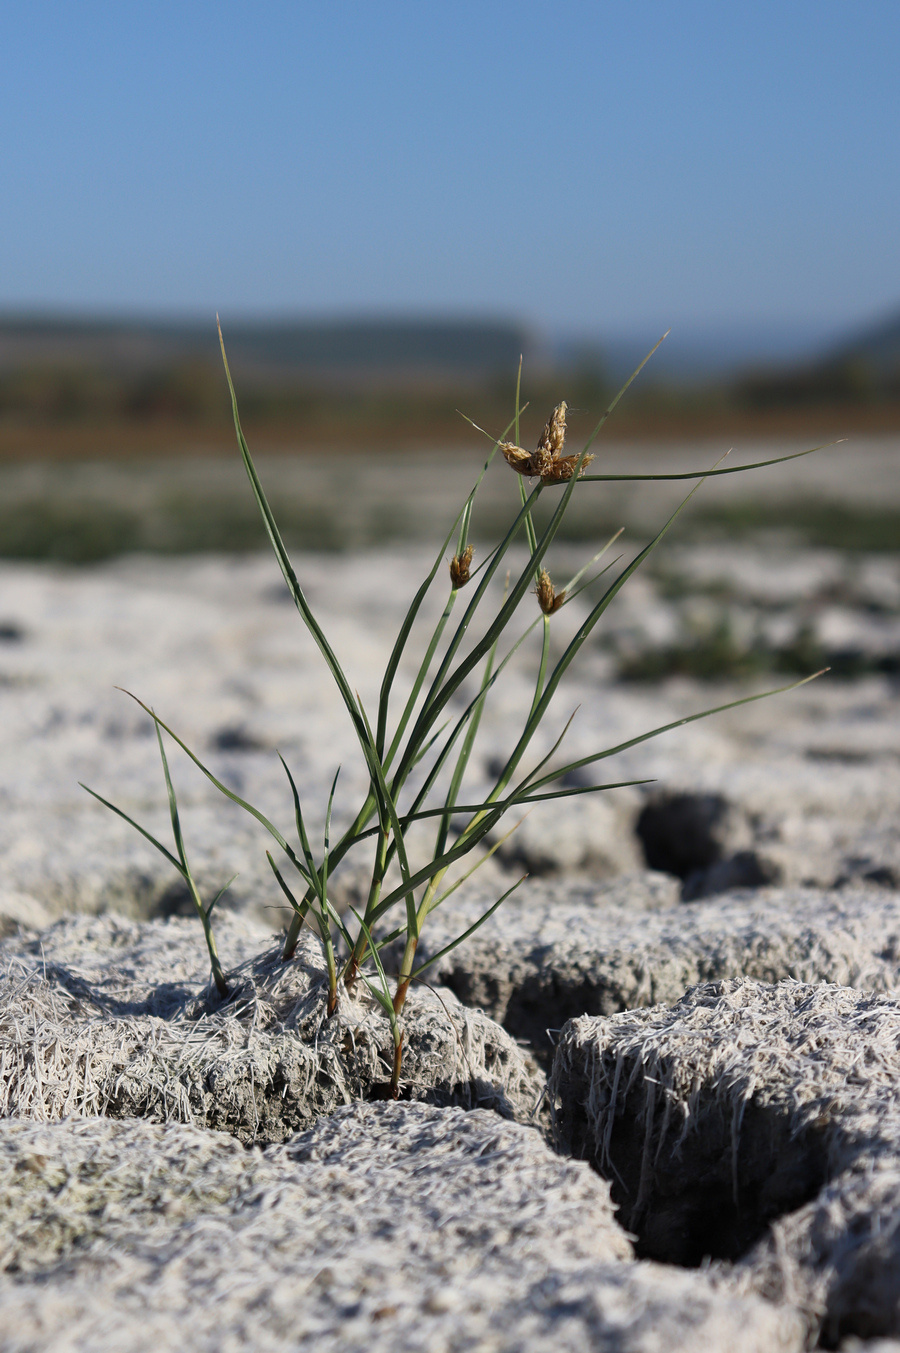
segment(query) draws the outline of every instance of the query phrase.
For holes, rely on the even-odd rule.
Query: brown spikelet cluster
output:
[[[535,591],[541,611],[546,615],[550,615],[556,612],[562,605],[565,600],[566,594],[565,589],[557,593],[552,583],[550,576],[546,570],[541,569]]]
[[[453,587],[458,589],[466,585],[470,579],[470,567],[474,552],[472,546],[468,545],[460,555],[454,555],[450,564],[450,574]]]
[[[565,444],[567,403],[563,401],[554,410],[542,433],[534,452],[528,452],[512,443],[500,443],[500,448],[508,464],[518,473],[530,477],[540,477],[543,483],[548,484],[564,482],[572,478],[578,459],[578,455],[564,456],[562,452]],[[585,455],[581,472],[594,457]]]

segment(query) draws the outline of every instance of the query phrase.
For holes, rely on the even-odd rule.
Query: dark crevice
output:
[[[625,1102],[624,1113],[616,1119],[610,1143],[609,1158],[602,1172],[608,1176],[621,1223],[636,1236],[637,1256],[692,1268],[709,1259],[736,1261],[758,1242],[774,1220],[797,1209],[816,1196],[828,1178],[824,1142],[813,1132],[795,1136],[789,1118],[768,1108],[747,1104],[734,1148],[730,1116],[709,1114],[679,1142],[681,1125],[653,1144],[653,1162],[644,1180],[644,1197],[640,1197],[645,1133]]]
[[[824,1135],[814,1130],[799,1131],[786,1113],[773,1106],[747,1102],[736,1123],[733,1104],[698,1094],[686,1132],[680,1112],[667,1115],[658,1101],[650,1134],[646,1129],[647,1094],[653,1083],[641,1079],[617,1104],[612,1128],[602,1150],[597,1143],[605,1134],[605,1124],[589,1123],[584,1107],[587,1085],[570,1083],[557,1118],[558,1145],[575,1157],[585,1159],[609,1182],[620,1223],[634,1236],[637,1256],[683,1267],[697,1267],[707,1260],[737,1261],[764,1236],[772,1222],[811,1201],[828,1180],[828,1161]],[[633,1067],[625,1064],[620,1070],[621,1083],[627,1084]]]

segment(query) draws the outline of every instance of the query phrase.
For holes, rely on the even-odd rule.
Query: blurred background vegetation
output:
[[[508,422],[520,353],[524,360],[524,396],[530,401],[520,439],[530,447],[550,409],[563,397],[569,402],[573,446],[589,430],[634,364],[634,349],[549,339],[514,321],[366,320],[243,323],[227,327],[226,337],[247,433],[277,492],[286,537],[295,546],[316,549],[355,548],[432,536],[434,521],[464,488],[485,447],[459,410],[496,436]],[[264,547],[261,528],[241,476],[214,324],[0,315],[0,556],[86,564],[129,551],[245,550]],[[800,360],[768,366],[695,362],[684,369],[655,357],[632,388],[603,433],[632,468],[687,468],[732,441],[754,446],[753,458],[843,437],[892,438],[900,432],[900,318],[889,319]],[[900,504],[871,493],[864,504],[842,492],[755,496],[752,483],[741,481],[741,493],[699,503],[691,527],[701,540],[777,531],[799,543],[874,550],[900,549]],[[640,525],[636,499],[609,492],[599,515],[573,513],[568,536],[576,540],[625,523]],[[505,515],[508,504],[488,495],[479,524],[486,535]]]
[[[225,333],[246,423],[267,448],[313,449],[435,446],[462,439],[458,407],[493,431],[506,423],[512,374],[523,353],[531,402],[543,409],[564,396],[573,407],[600,409],[628,373],[632,356],[613,343],[607,348],[570,341],[551,342],[515,322],[368,321],[239,324]],[[0,316],[0,458],[88,456],[102,458],[181,450],[186,442],[196,450],[231,449],[230,422],[214,325],[64,319]],[[895,317],[796,362],[704,372],[702,361],[674,375],[662,356],[648,368],[616,415],[616,438],[663,438],[712,435],[840,435],[852,431],[900,431],[900,317]]]

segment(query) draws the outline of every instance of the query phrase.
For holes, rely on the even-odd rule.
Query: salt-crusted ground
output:
[[[260,1011],[206,1009],[203,937],[192,934],[186,895],[173,870],[146,842],[77,786],[82,780],[171,844],[164,787],[151,720],[116,685],[151,703],[227,784],[291,832],[291,800],[276,748],[292,767],[315,835],[338,765],[337,826],[352,819],[367,786],[353,732],[269,556],[129,557],[73,571],[54,564],[0,563],[0,926],[2,930],[5,1121],[0,1123],[0,1184],[7,1207],[0,1313],[3,1346],[14,1350],[176,1349],[189,1325],[199,1348],[365,1348],[643,1350],[798,1350],[819,1336],[876,1353],[900,1333],[895,1287],[896,1113],[885,1109],[876,1151],[824,1161],[848,1113],[892,1102],[884,1076],[871,1073],[870,1006],[878,1016],[878,1068],[894,1067],[900,982],[900,719],[900,562],[892,555],[792,549],[782,537],[731,546],[689,544],[687,532],[613,604],[567,680],[533,753],[543,756],[576,707],[565,758],[574,759],[831,661],[840,675],[673,731],[602,762],[598,779],[654,782],[535,808],[511,839],[436,915],[422,951],[438,949],[525,871],[531,880],[433,975],[493,1019],[463,1011],[449,992],[416,996],[409,1017],[423,1023],[422,1060],[447,1058],[450,1071],[433,1076],[437,1104],[491,1103],[481,1084],[521,1089],[523,1122],[542,1076],[508,1037],[528,1039],[548,1063],[547,1029],[586,1013],[609,1078],[627,1061],[634,1122],[602,1121],[602,1095],[580,1086],[569,1026],[553,1075],[557,1104],[590,1103],[592,1140],[617,1144],[610,1156],[638,1169],[650,1150],[623,1139],[646,1131],[656,1066],[683,1097],[656,1116],[668,1152],[707,1063],[713,1102],[738,1085],[740,1101],[713,1153],[712,1207],[725,1215],[744,1124],[765,1126],[750,1139],[756,1181],[797,1174],[785,1198],[715,1242],[725,1262],[711,1275],[633,1259],[602,1179],[549,1153],[535,1128],[432,1104],[355,1106],[320,1118],[293,1144],[244,1151],[201,1123],[253,1138],[260,1104],[282,1125],[259,1136],[274,1141],[316,1116],[284,1071],[300,1029],[292,1004],[268,999],[282,975],[252,961],[284,919],[281,895],[265,861],[266,833],[172,750],[188,851],[207,899],[237,870],[219,943],[226,970],[250,973]],[[416,542],[374,552],[296,556],[298,576],[367,708],[373,708],[393,634],[429,559]],[[489,702],[466,796],[475,799],[514,740],[530,703],[536,652],[526,645]],[[809,1132],[784,1155],[789,1113],[769,1128],[769,1102],[792,1103],[825,1064],[835,1071]],[[724,993],[723,1036],[680,1062],[678,1037],[661,1054],[660,1030],[693,1031],[699,1007]],[[373,1006],[350,1019],[334,1055],[362,1058],[357,1032],[372,1025],[368,1088],[390,1052],[386,1022]],[[679,1247],[646,1239],[673,1230],[672,1209],[634,1220],[646,1253],[677,1258]],[[81,1087],[75,1112],[181,1119],[169,1125],[80,1117],[57,1121],[72,1087]],[[348,858],[332,882],[339,903],[358,899],[366,870]],[[776,1035],[787,1048],[771,1087],[753,1050]],[[480,1040],[492,1075],[454,1069],[464,1041]],[[307,1084],[331,1036],[317,1025],[301,1051]],[[585,615],[585,597],[553,618],[556,649]],[[692,1260],[723,1220],[691,1211]],[[229,1051],[227,1092],[217,1103],[214,1023]],[[549,563],[558,583],[580,558],[569,543]],[[837,1015],[810,1032],[826,982]],[[125,913],[127,920],[57,920],[71,912]],[[303,949],[313,991],[321,975],[311,939]],[[232,1073],[244,1054],[253,1082],[246,1096]],[[686,987],[715,980],[718,985],[679,1005]],[[120,1097],[146,1075],[152,1094]],[[671,1199],[657,1174],[646,1197]],[[716,680],[696,679],[710,653]],[[413,675],[403,662],[397,698]],[[425,1079],[411,1050],[408,1074]]]
[[[341,766],[336,813],[345,822],[359,803],[365,782],[354,736],[320,657],[286,597],[274,563],[265,557],[171,559],[137,556],[81,570],[13,563],[0,564],[0,905],[7,916],[49,918],[70,909],[161,915],[184,906],[176,875],[151,847],[77,786],[81,780],[169,840],[164,788],[150,719],[117,685],[149,702],[227,782],[290,829],[289,790],[275,753],[280,749],[297,777],[310,818],[319,829],[331,778]],[[826,676],[804,688],[679,729],[600,764],[600,780],[654,779],[655,785],[538,806],[500,854],[509,876],[580,872],[599,879],[643,867],[645,848],[634,831],[648,795],[711,794],[730,815],[728,831],[710,844],[708,824],[697,855],[671,864],[657,852],[656,867],[676,869],[699,894],[746,883],[816,884],[830,888],[861,879],[888,886],[900,879],[900,725],[897,690],[890,673],[850,681]],[[678,626],[678,603],[664,600],[654,582],[637,579],[617,599],[558,696],[557,711],[534,748],[543,752],[573,709],[578,711],[566,743],[571,758],[616,744],[698,710],[791,679],[776,672],[747,681],[628,683],[615,681],[615,645],[651,642],[659,616]],[[423,569],[425,554],[395,552],[299,557],[299,574],[354,684],[371,708],[394,630]],[[843,621],[861,652],[900,652],[896,635],[900,566],[891,557],[802,559],[763,550],[734,557],[705,548],[678,558],[698,574],[728,567],[746,606],[765,612],[759,597],[777,592],[782,625],[809,601],[822,577],[853,574],[858,602]],[[182,803],[188,849],[206,887],[214,890],[239,871],[231,896],[278,921],[281,898],[265,863],[265,833],[176,753],[172,764]],[[512,745],[529,700],[535,652],[527,650],[488,704],[470,792],[484,786],[486,767]],[[584,612],[582,598],[554,618],[555,634],[568,632]],[[812,608],[825,634],[841,619],[823,602]],[[859,599],[880,588],[884,607],[874,620]],[[359,884],[348,859],[344,885]]]

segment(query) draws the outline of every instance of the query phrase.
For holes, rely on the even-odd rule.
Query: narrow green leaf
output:
[[[839,444],[846,439],[839,439],[834,442],[823,444],[794,453],[744,465],[699,471],[693,471],[677,473],[649,474],[584,474],[581,482],[631,482],[702,479],[719,476],[742,473],[751,470],[779,464],[809,455]]]
[[[119,816],[136,830],[162,854],[183,877],[185,872],[182,863],[156,838],[122,810],[98,794],[82,782],[78,782],[80,787],[84,789],[102,804]]]
[[[240,876],[236,872],[218,892],[206,908],[206,917],[209,918],[213,910],[222,897],[234,881]]]
[[[159,724],[155,722],[155,728],[164,774],[167,792],[171,823],[177,852],[185,871],[188,869],[175,792],[170,773]]]
[[[222,332],[219,325],[220,346],[231,399],[234,425],[244,465],[271,544],[299,613],[320,650],[344,702],[358,737],[363,738],[362,726],[349,684],[339,662],[316,619],[300,586],[260,481],[242,430],[235,391],[227,359]]]
[[[320,902],[322,901],[322,885],[312,852],[305,826],[302,813],[298,790],[292,774],[280,752],[277,753],[287,776],[291,788],[295,811],[295,820],[301,847],[307,867],[307,872],[303,875],[315,890]]]
[[[378,780],[378,788],[383,800],[388,816],[393,839],[392,843],[395,847],[402,878],[408,880],[411,872],[405,845],[404,835],[393,796],[387,785],[383,769],[373,747],[372,763]],[[413,890],[409,889],[406,894],[407,926],[410,934],[417,935],[418,931],[415,902]],[[359,708],[368,728],[368,720],[361,701],[357,695]]]
[[[496,657],[497,643],[495,643],[487,657],[484,674],[479,691],[468,719],[468,724],[452,775],[445,800],[445,808],[451,811],[458,798],[465,772],[468,766],[483,712],[488,691],[491,687],[491,680],[493,665]],[[439,827],[434,853],[438,855],[444,851],[451,816],[444,817]]]
[[[558,660],[547,682],[541,698],[531,711],[525,727],[499,778],[508,781],[518,765],[544,715],[563,676],[607,608],[627,580],[657,546],[686,507],[700,487],[702,479],[690,491],[670,516],[658,533],[618,576],[595,605]]]
[[[377,999],[388,1016],[395,1048],[402,1042],[399,1020],[394,1008],[387,976],[377,947],[374,943],[370,929],[357,911],[353,910],[373,958],[379,978],[380,988],[371,982],[365,974],[361,974],[368,988]]]
[[[211,772],[179,736],[138,697],[124,688],[118,687],[145,710],[159,727],[168,733],[198,768],[223,795],[240,806],[264,826],[295,865],[299,868],[299,862],[293,849],[274,825],[258,810],[231,790]]]
[[[727,710],[797,689],[827,672],[826,668],[796,682],[745,697],[683,717],[649,731],[603,751],[572,762],[552,773],[532,782],[528,787],[530,792],[565,775],[626,750],[674,729]]]
[[[476,815],[497,810],[501,815],[513,808],[550,799],[569,797],[592,792],[602,791],[653,783],[653,779],[637,779],[620,782],[614,782],[585,786],[570,787],[553,791],[545,795],[532,793],[534,787],[524,782],[503,799],[488,799],[480,803],[456,805],[450,816]],[[435,807],[404,816],[402,820],[404,824],[445,815],[447,811],[445,807]],[[568,767],[534,783],[542,786],[567,773]]]
[[[485,912],[477,921],[462,934],[430,958],[412,973],[410,980],[415,980],[420,977],[423,972],[463,942],[486,922],[490,917],[529,876],[525,874],[493,904]]]
[[[323,898],[327,896],[327,887],[330,857],[330,835],[333,806],[337,783],[340,772],[340,765],[336,772],[332,783],[327,805],[324,830],[323,853],[323,862],[321,872],[321,881]]]
[[[292,891],[287,884],[277,866],[270,852],[266,850],[266,857],[279,884],[293,911],[303,920],[308,913],[311,905],[311,899],[304,898],[302,902],[298,902]]]
[[[360,975],[366,986],[390,1019],[391,1017],[396,1018],[391,997],[389,993],[384,992],[363,973]]]
[[[667,330],[648,353],[632,373],[607,407],[596,425],[583,449],[583,454],[588,451],[605,423],[630,386],[667,337],[670,330]]]

